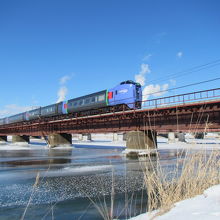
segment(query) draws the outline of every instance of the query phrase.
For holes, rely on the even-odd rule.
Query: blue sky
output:
[[[120,82],[129,79],[135,80],[135,74],[145,78],[145,86],[151,85],[150,89],[161,88],[171,88],[218,77],[220,76],[220,64],[214,67],[177,78],[167,77],[168,75],[216,60],[220,58],[220,1],[216,0],[120,0],[32,0],[0,0],[0,73],[1,79],[0,94],[0,117],[5,115],[24,110],[31,106],[42,106],[54,103],[58,100],[58,93],[60,89],[65,93],[65,99],[68,99],[113,87]],[[219,81],[175,91],[175,94],[219,87]],[[174,95],[173,91],[163,95]],[[165,81],[159,80],[165,77]]]

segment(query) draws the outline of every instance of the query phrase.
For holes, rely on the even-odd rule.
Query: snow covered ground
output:
[[[160,216],[157,216],[152,219],[158,220],[211,220],[215,220],[220,219],[220,185],[216,185],[209,188],[209,189],[205,190],[203,194],[190,199],[184,200],[174,204],[174,206],[171,210],[164,214]],[[129,220],[150,220],[155,214],[156,216],[156,212],[152,212],[154,213],[146,213],[132,218]]]
[[[172,143],[169,142],[167,138],[162,137],[158,136],[157,140],[158,144],[158,149],[161,150],[166,150],[173,149],[171,150],[177,149],[175,150],[188,149],[193,149],[197,150],[202,149],[220,149],[220,136],[214,133],[208,133],[204,139],[196,139],[192,136],[188,134],[186,136],[186,142],[179,142],[177,138],[176,141]],[[108,134],[92,134],[92,141],[84,139],[85,140],[79,140],[78,137],[73,137],[73,147],[76,146],[80,145],[97,146],[103,146],[122,147],[126,148],[126,141],[120,140],[122,138],[119,138],[119,140],[114,140],[114,135],[110,133]],[[24,143],[12,143],[11,140],[11,136],[8,136],[8,141],[10,141],[6,143],[4,142],[0,142],[0,150],[5,150],[7,147],[7,150],[20,149],[20,148],[29,150],[28,149],[36,147],[37,148],[42,147],[46,147],[47,149],[46,143],[44,139],[31,139],[31,143],[30,144]]]
[[[158,149],[202,149],[206,148],[207,149],[220,148],[220,137],[216,134],[208,133],[206,137],[203,139],[196,139],[192,136],[188,134],[186,136],[186,142],[179,142],[177,138],[176,141],[172,143],[169,142],[167,138],[162,137],[158,136],[157,140],[158,144]],[[93,135],[92,136],[92,141],[87,140],[83,140],[73,139],[73,145],[78,145],[83,144],[90,145],[115,146],[126,147],[126,141],[121,140],[113,141],[113,139],[112,134],[95,134]]]

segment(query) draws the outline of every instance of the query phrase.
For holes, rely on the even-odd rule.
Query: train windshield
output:
[[[141,86],[140,85],[136,85],[136,97],[137,99],[141,99]]]
[[[127,84],[131,84],[135,85],[136,83],[135,82],[131,80],[126,80],[128,81],[124,81],[120,83],[120,85]]]

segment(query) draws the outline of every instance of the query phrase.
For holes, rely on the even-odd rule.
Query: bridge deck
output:
[[[147,130],[152,129],[160,132],[177,131],[195,132],[200,131],[220,131],[220,99],[216,100],[205,100],[201,102],[179,103],[179,105],[159,105],[155,108],[150,108],[139,110],[132,110],[108,113],[96,115],[73,118],[69,115],[64,115],[39,119],[35,121],[29,121],[1,126],[0,129],[0,135],[47,135],[53,133],[91,133],[114,132],[121,132],[135,130]]]
[[[192,132],[203,131],[220,131],[220,88],[207,90],[184,94],[143,101],[142,106],[145,108],[141,110],[131,110],[116,112],[107,113],[74,118],[72,114],[55,116],[48,118],[40,118],[36,120],[17,123],[0,126],[0,135],[47,135],[53,133],[88,133],[111,132],[115,132],[137,130],[147,130],[152,129],[160,132],[175,131],[188,131]]]

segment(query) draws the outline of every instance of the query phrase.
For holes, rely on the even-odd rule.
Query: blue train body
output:
[[[120,84],[113,88],[108,91],[108,105],[112,106],[116,105],[125,104],[130,108],[132,109],[141,108],[142,94],[142,92],[141,85],[130,80],[122,82]]]
[[[22,113],[5,118],[0,119],[0,125],[32,120],[44,117],[48,117],[52,116],[84,111],[97,109],[110,106],[114,106],[125,105],[131,109],[137,109],[141,108],[142,97],[142,93],[141,84],[129,80],[123,82],[111,89],[102,91],[88,95],[69,100],[39,108]]]

